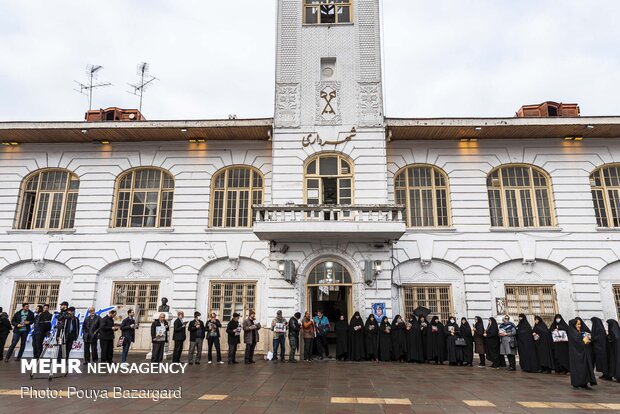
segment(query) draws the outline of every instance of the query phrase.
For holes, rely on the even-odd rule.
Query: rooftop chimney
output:
[[[86,122],[116,121],[142,121],[146,120],[138,109],[123,109],[115,107],[111,107],[106,109],[90,110],[86,112],[85,117]]]
[[[540,104],[532,105],[523,105],[516,114],[517,117],[542,117],[546,118],[551,117],[580,117],[580,110],[578,104],[570,104],[548,101]]]

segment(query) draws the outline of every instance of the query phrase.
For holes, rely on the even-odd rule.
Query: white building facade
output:
[[[620,163],[620,117],[600,117],[469,119],[389,119],[383,115],[379,0],[325,1],[279,0],[274,119],[207,121],[123,121],[0,124],[0,260],[0,305],[11,312],[23,302],[57,304],[66,299],[84,315],[86,308],[120,305],[139,306],[143,321],[148,321],[163,296],[169,299],[172,310],[216,312],[225,323],[235,311],[246,315],[251,307],[263,323],[269,323],[280,308],[288,318],[296,311],[324,309],[328,316],[370,313],[373,304],[385,304],[387,315],[410,314],[416,306],[426,306],[436,314],[486,318],[500,312],[591,317],[619,318],[620,298]],[[143,337],[137,347],[148,348],[149,340]]]

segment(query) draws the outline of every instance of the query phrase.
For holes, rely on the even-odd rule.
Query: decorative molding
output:
[[[382,109],[381,86],[377,81],[372,83],[359,83],[358,98],[358,108],[357,108],[359,123],[360,126],[369,127],[379,127],[383,125]]]
[[[523,266],[525,269],[525,273],[530,274],[534,271],[534,264],[536,264],[536,259],[523,259]]]
[[[142,259],[131,259],[130,261],[133,267],[133,269],[124,277],[127,279],[149,279],[150,277],[144,270],[143,265],[144,263]]]
[[[300,86],[298,82],[294,84],[278,84],[276,88],[276,103],[275,126],[283,128],[292,128],[300,126],[300,115],[301,103]]]
[[[27,274],[27,278],[32,279],[52,279],[52,275],[47,271],[45,270],[46,264],[45,260],[41,259],[32,260],[32,262],[34,269]]]
[[[429,273],[429,269],[432,263],[432,260],[420,259],[420,264],[422,269],[422,273]]]
[[[320,125],[338,125],[342,123],[340,104],[341,83],[337,81],[324,81],[320,82],[317,82],[316,87],[317,105],[316,103],[316,122]]]

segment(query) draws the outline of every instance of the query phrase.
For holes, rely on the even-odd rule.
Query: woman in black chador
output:
[[[422,342],[422,362],[426,362],[428,361],[427,356],[428,356],[427,349],[427,342],[428,344],[427,334],[429,330],[429,324],[425,316],[420,316],[418,320],[419,325],[420,323],[420,327]]]
[[[568,330],[568,325],[560,314],[556,314],[552,323],[549,328],[553,338],[553,348],[555,369],[557,374],[564,374],[570,371],[570,364],[569,359],[567,334]]]
[[[422,335],[419,322],[412,314],[406,325],[407,362],[423,362],[425,359],[423,352],[422,343]]]
[[[404,321],[400,315],[396,315],[392,323],[392,356],[393,360],[400,362],[406,362],[406,325]]]
[[[611,377],[615,378],[616,381],[620,382],[620,326],[616,320],[610,319],[607,320],[608,328],[608,339],[609,361],[609,372]]]
[[[532,328],[524,313],[520,313],[518,318],[519,318],[516,337],[517,343],[517,348],[519,356],[519,363],[522,370],[526,372],[539,372],[540,370],[539,364],[537,358]]]
[[[500,368],[500,345],[499,328],[497,322],[495,318],[491,317],[488,324],[485,335],[485,340],[486,356],[488,360],[492,363],[491,368]]]
[[[540,316],[535,316],[533,330],[533,335],[537,359],[542,372],[551,373],[554,369],[554,360],[552,348],[553,344],[551,334],[547,326]]]
[[[434,364],[442,364],[445,360],[445,334],[444,327],[437,316],[434,316],[426,329],[428,330],[427,335],[427,360],[436,362]]]
[[[446,343],[446,357],[450,365],[462,365],[463,361],[462,352],[462,347],[458,347],[456,344],[456,339],[460,337],[460,330],[455,318],[450,315],[448,322],[445,327]]]
[[[378,352],[379,332],[379,326],[373,314],[370,314],[367,319],[364,327],[365,341],[365,345],[366,359],[373,361],[377,361],[379,356]]]
[[[596,317],[591,318],[592,326],[591,332],[592,338],[592,345],[594,357],[594,363],[596,367],[596,370],[602,373],[601,379],[610,380],[612,378],[609,373],[608,349],[607,336],[602,320]]]
[[[486,357],[485,330],[483,322],[481,317],[477,316],[475,317],[474,332],[474,337],[475,351],[479,357],[479,367],[486,367]]]
[[[460,333],[461,338],[465,339],[466,345],[462,350],[463,356],[463,364],[466,366],[473,366],[473,345],[474,341],[473,336],[472,329],[465,317],[461,318]]]
[[[597,385],[596,378],[594,374],[590,350],[591,344],[590,334],[586,331],[584,322],[579,318],[575,318],[570,321],[568,331],[569,361],[571,369],[571,385],[576,388],[590,389],[588,385]]]
[[[342,314],[338,320],[335,325],[336,339],[336,358],[339,360],[346,360],[348,352],[349,332],[349,325]]]
[[[391,331],[392,327],[386,315],[382,319],[379,329],[379,360],[385,362],[392,360],[392,344]]]
[[[349,343],[349,351],[348,356],[350,360],[356,361],[360,361],[365,358],[364,349],[364,324],[359,312],[355,312],[350,322],[349,327],[350,332]]]

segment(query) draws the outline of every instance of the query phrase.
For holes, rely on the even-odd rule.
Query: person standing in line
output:
[[[487,327],[484,333],[485,341],[486,356],[492,364],[490,368],[500,369],[500,355],[501,339],[499,335],[499,327],[497,323],[495,318],[490,317]]]
[[[361,317],[360,313],[356,311],[351,319],[349,323],[349,327],[350,335],[348,346],[348,358],[353,361],[360,361],[365,358],[364,341],[364,322]]]
[[[75,340],[77,340],[79,333],[79,322],[75,314],[75,308],[72,306],[67,309],[64,323],[60,329],[59,328],[56,334],[56,338],[59,344],[62,339],[61,330],[64,334],[64,359],[67,360],[69,359],[73,344]],[[57,361],[60,362],[62,358],[60,351],[57,357]]]
[[[349,339],[350,334],[349,329],[349,325],[345,318],[341,313],[339,320],[335,323],[336,343],[336,351],[335,355],[337,360],[341,360],[343,361],[347,359],[349,354]]]
[[[591,336],[581,318],[576,318],[569,321],[569,328],[567,333],[569,340],[569,349],[571,385],[575,388],[580,388],[589,390],[591,386],[597,385],[596,377],[594,373],[591,346]]]
[[[438,316],[433,316],[429,325],[427,328],[427,361],[434,361],[436,365],[439,364],[443,365],[445,358],[446,345],[445,332],[445,328]]]
[[[568,347],[568,326],[561,314],[556,314],[552,323],[549,328],[552,335],[553,344],[554,362],[556,374],[565,374],[570,371],[570,367]]]
[[[424,315],[419,315],[418,322],[420,326],[421,335],[422,339],[422,362],[424,363],[428,362],[428,355],[427,350],[428,344],[428,340],[429,324]]]
[[[300,312],[296,312],[293,317],[290,318],[288,325],[289,352],[289,362],[296,363],[295,354],[300,348],[299,339],[301,328],[300,322],[301,314]]]
[[[445,326],[445,341],[446,357],[450,366],[462,366],[463,362],[462,347],[457,346],[457,338],[460,338],[460,330],[455,317],[450,316]]]
[[[610,375],[609,364],[608,339],[606,330],[601,319],[597,317],[591,317],[592,326],[591,331],[593,355],[594,355],[594,364],[597,371],[602,373],[601,379],[607,380],[611,380],[612,376]]]
[[[216,313],[211,311],[210,318],[207,322],[208,342],[208,364],[212,364],[212,349],[215,344],[216,351],[217,363],[220,364],[225,364],[222,360],[221,354],[220,337],[220,329],[222,326],[220,321],[216,317]]]
[[[35,315],[35,320],[33,325],[32,334],[32,338],[33,358],[38,360],[42,352],[43,342],[44,338],[42,329],[42,325],[41,321],[43,316],[43,305],[37,305]]]
[[[158,319],[154,320],[151,326],[152,352],[151,363],[159,363],[163,361],[165,344],[168,343],[169,322],[166,319],[166,313],[160,313]]]
[[[316,339],[317,349],[319,353],[319,359],[323,359],[324,356],[329,358],[329,349],[327,339],[327,333],[330,327],[330,323],[327,317],[324,315],[322,310],[318,310],[317,315],[313,318],[316,330]]]
[[[541,372],[551,374],[554,369],[554,361],[552,347],[552,336],[546,324],[540,316],[536,315],[534,318],[534,325],[532,328],[533,332],[532,334],[534,341],[537,359],[540,366]]]
[[[0,312],[0,361],[3,360],[3,356],[5,344],[9,334],[12,330],[11,322],[8,318],[8,314],[4,312]]]
[[[256,345],[259,341],[259,330],[261,327],[260,323],[255,320],[255,314],[254,310],[250,310],[249,316],[243,323],[244,338],[244,342],[246,347],[245,352],[244,362],[247,364],[252,364],[256,362],[253,359]]]
[[[106,363],[113,363],[113,352],[114,332],[119,329],[114,323],[114,319],[117,313],[116,310],[111,310],[106,316],[101,319],[100,327],[98,332],[101,349],[101,362]]]
[[[18,342],[20,342],[20,347],[15,361],[20,361],[25,350],[28,335],[30,331],[31,327],[35,320],[34,313],[30,311],[28,303],[23,303],[21,310],[16,312],[13,316],[11,323],[13,327],[13,337],[4,362],[9,362],[9,361]]]
[[[616,380],[614,381],[620,382],[620,326],[616,320],[610,319],[607,320],[608,328],[608,339],[609,361],[609,375]]]
[[[387,316],[383,316],[380,326],[379,331],[379,346],[378,348],[379,360],[383,362],[388,362],[392,360],[392,340],[391,333],[392,327]]]
[[[500,364],[505,361],[505,355],[508,359],[509,365],[507,369],[512,371],[516,371],[516,362],[517,344],[515,336],[516,336],[517,330],[516,326],[511,322],[509,316],[506,314],[503,318],[503,323],[499,325],[500,349]]]
[[[186,329],[187,321],[183,322],[184,316],[184,311],[177,311],[177,318],[173,324],[173,335],[174,347],[172,361],[174,363],[180,363],[180,360],[183,348],[184,341],[186,340]]]
[[[481,316],[476,316],[473,330],[474,340],[474,349],[475,353],[479,355],[479,361],[480,361],[478,366],[482,368],[486,366],[486,358],[485,335],[485,330],[483,322]]]
[[[101,324],[101,317],[95,313],[95,308],[91,306],[89,308],[82,327],[84,346],[84,365],[85,365],[91,362],[91,354],[92,356],[92,362],[98,362],[99,358],[98,351],[98,334]]]
[[[392,348],[392,360],[399,362],[406,362],[406,354],[407,350],[406,337],[406,325],[404,321],[400,315],[396,315],[393,319],[391,328]]]
[[[271,326],[274,335],[273,340],[273,362],[278,362],[278,348],[280,348],[280,358],[281,362],[284,362],[286,335],[288,323],[282,315],[282,311],[278,309],[276,318],[272,322]]]
[[[134,313],[133,309],[129,309],[127,313],[127,317],[123,320],[120,327],[122,340],[122,349],[121,362],[125,363],[126,362],[131,343],[135,342],[135,331],[138,327],[134,318]]]
[[[365,340],[365,347],[366,359],[377,362],[379,355],[378,350],[379,338],[378,340],[379,332],[379,325],[372,312],[367,318],[364,326]]]
[[[237,364],[236,357],[237,348],[240,343],[240,334],[242,329],[239,323],[239,319],[240,315],[235,312],[231,320],[227,325],[226,332],[227,332],[228,352],[228,364]]]
[[[462,347],[463,364],[466,366],[473,367],[473,353],[474,355],[473,344],[474,341],[473,336],[473,331],[466,318],[462,316],[461,321],[460,330],[460,334],[461,338],[465,339],[466,345],[465,347]]]
[[[304,317],[302,321],[302,325],[304,345],[304,361],[308,362],[312,361],[312,353],[313,343],[316,336],[316,332],[315,328],[314,321],[311,317],[310,312],[306,310]]]
[[[525,314],[521,313],[518,317],[519,321],[518,321],[516,337],[517,343],[517,349],[519,357],[519,361],[520,367],[523,371],[535,373],[540,371],[540,367],[537,356],[534,338],[533,334],[533,330]]]
[[[204,323],[201,319],[201,313],[197,311],[194,314],[194,318],[188,325],[188,330],[190,333],[190,339],[188,355],[189,362],[188,360],[189,365],[194,365],[192,364],[200,365],[203,344],[205,337],[206,333],[206,329]],[[195,352],[196,356],[194,357]]]

